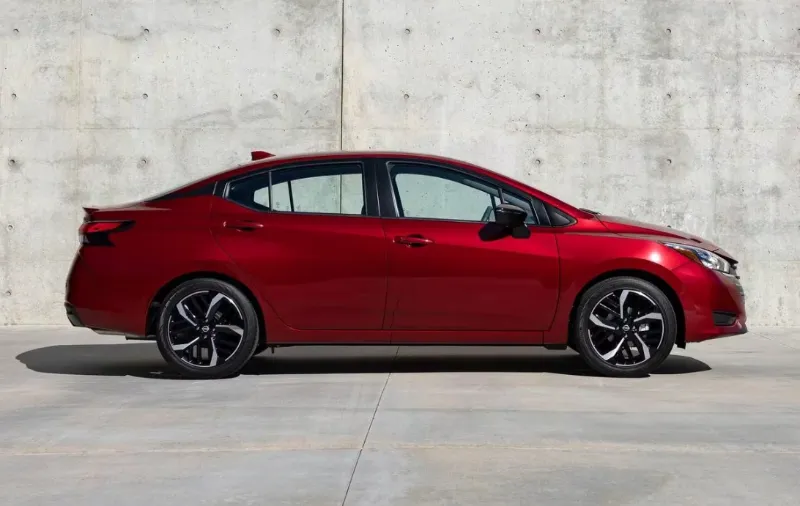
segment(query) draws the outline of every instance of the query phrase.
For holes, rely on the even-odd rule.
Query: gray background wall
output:
[[[468,160],[522,179],[565,200],[612,214],[632,215],[704,235],[720,243],[740,259],[752,324],[800,326],[800,2],[785,0],[602,0],[204,0],[0,0],[0,289],[0,323],[65,323],[61,303],[66,272],[75,250],[82,205],[121,203],[245,161],[251,148],[283,153],[344,149],[398,149],[439,153]]]

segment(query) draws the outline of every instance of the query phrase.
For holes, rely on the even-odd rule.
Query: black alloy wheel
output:
[[[667,296],[655,285],[642,279],[629,277],[617,277],[605,280],[590,288],[581,299],[577,312],[576,341],[579,352],[590,367],[600,374],[611,376],[632,377],[646,375],[656,369],[666,359],[675,343],[677,332],[677,321],[674,310]]]
[[[248,298],[233,285],[216,279],[196,279],[184,283],[174,289],[166,299],[159,321],[157,340],[161,353],[170,365],[184,376],[201,379],[219,378],[236,374],[253,355],[258,341],[259,329],[257,314]]]

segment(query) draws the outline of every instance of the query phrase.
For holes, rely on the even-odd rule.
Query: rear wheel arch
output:
[[[685,323],[684,310],[677,294],[671,285],[664,279],[654,274],[647,271],[635,269],[619,269],[605,272],[597,276],[586,283],[576,295],[572,302],[569,319],[569,336],[568,338],[570,346],[574,348],[574,328],[576,321],[576,313],[579,303],[585,292],[598,283],[610,278],[617,277],[632,277],[641,279],[649,282],[656,286],[666,295],[673,307],[678,321],[678,330],[676,338],[676,343],[678,347],[685,348],[686,342],[685,337]]]
[[[266,342],[266,324],[263,311],[259,302],[253,291],[240,281],[228,275],[212,271],[198,271],[184,274],[171,280],[162,286],[153,297],[148,307],[146,326],[146,335],[149,337],[155,335],[157,327],[160,310],[165,299],[173,289],[185,282],[195,279],[215,279],[229,283],[243,292],[247,297],[255,309],[258,316],[259,324],[259,347],[265,346]]]

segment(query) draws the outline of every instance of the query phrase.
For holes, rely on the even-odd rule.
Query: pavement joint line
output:
[[[356,472],[362,454],[368,438],[378,410],[390,378],[392,374],[395,362],[399,353],[400,347],[398,346],[393,357],[387,376],[381,391],[368,427],[359,449],[357,457],[349,480],[345,492],[341,505],[344,506],[346,502],[352,482]]]
[[[779,447],[775,445],[769,446],[739,446],[726,444],[710,445],[679,445],[596,443],[572,443],[566,442],[562,444],[530,445],[477,444],[456,444],[452,443],[434,444],[395,443],[375,444],[365,448],[374,451],[387,450],[500,450],[571,453],[625,454],[648,453],[683,454],[800,454],[800,446]],[[214,453],[237,453],[315,451],[359,450],[359,457],[365,447],[356,445],[340,444],[342,445],[316,445],[298,446],[264,445],[235,448],[170,448],[136,449],[131,450],[104,448],[89,450],[0,451],[0,456],[88,456],[138,455],[147,454],[191,454]],[[355,475],[355,464],[350,483]]]
[[[502,450],[558,452],[569,453],[573,452],[584,453],[663,453],[686,454],[800,454],[800,446],[795,447],[789,446],[782,448],[775,445],[761,447],[752,445],[748,446],[739,446],[727,444],[709,445],[662,445],[645,443],[641,444],[597,443],[566,443],[560,444],[539,445],[441,444],[430,445],[420,444],[399,444],[377,445],[367,449],[372,450],[385,450],[389,449],[404,450]]]

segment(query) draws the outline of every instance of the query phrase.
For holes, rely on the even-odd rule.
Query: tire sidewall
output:
[[[582,297],[577,312],[578,321],[576,326],[577,336],[576,341],[579,352],[586,363],[594,370],[604,375],[622,377],[638,377],[647,375],[661,365],[671,352],[677,337],[677,318],[673,307],[668,297],[655,285],[642,279],[629,277],[618,277],[605,280],[590,288]],[[645,362],[629,367],[620,367],[610,364],[601,358],[590,341],[588,323],[591,312],[597,303],[610,292],[623,289],[628,289],[641,291],[655,301],[661,310],[663,317],[664,332],[661,344],[654,354]]]
[[[166,361],[183,376],[199,379],[210,379],[227,377],[237,374],[253,355],[258,342],[259,330],[259,323],[257,314],[250,300],[237,288],[229,283],[214,279],[204,278],[185,282],[177,287],[167,296],[158,320],[156,339],[159,350]],[[231,357],[222,364],[214,367],[198,367],[183,361],[171,347],[167,329],[170,314],[180,300],[194,292],[204,290],[219,292],[231,298],[241,310],[245,326],[241,344]]]

